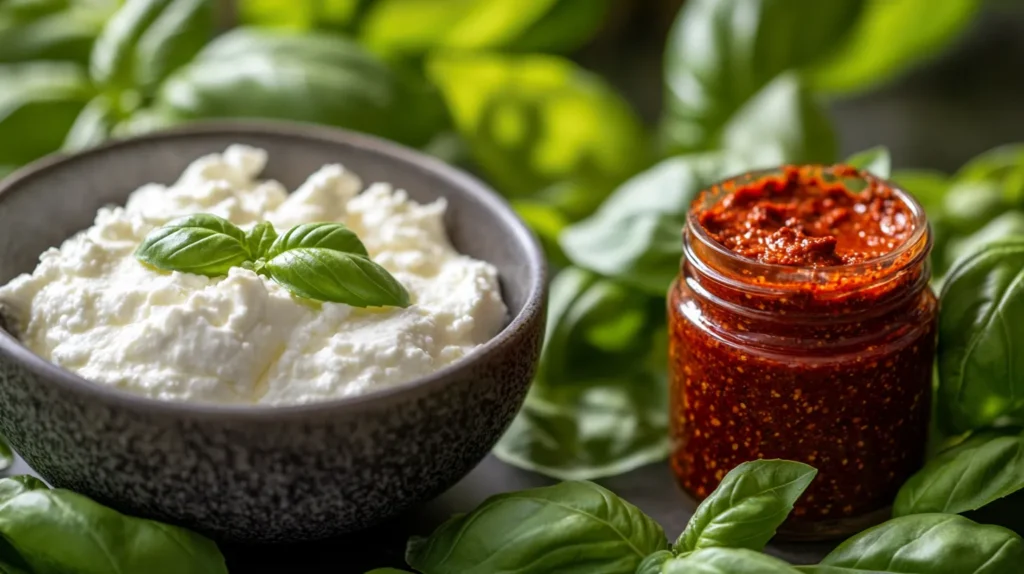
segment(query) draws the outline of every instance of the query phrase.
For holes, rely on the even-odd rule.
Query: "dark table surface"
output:
[[[419,508],[373,529],[341,538],[312,543],[256,546],[222,545],[231,574],[242,574],[264,572],[359,574],[377,567],[403,567],[405,542],[411,534],[424,535],[453,514],[471,510],[489,496],[499,493],[547,485],[555,481],[509,466],[490,456],[453,488]],[[659,521],[671,540],[678,536],[692,512],[693,505],[675,485],[666,463],[647,466],[624,475],[598,481]],[[794,563],[810,563],[816,561],[833,547],[826,543],[788,543],[771,545],[769,552]],[[20,460],[7,474],[31,473],[31,469]]]

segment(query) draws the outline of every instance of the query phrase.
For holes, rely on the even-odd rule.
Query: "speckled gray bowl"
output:
[[[359,397],[293,407],[235,407],[155,401],[89,382],[38,357],[0,328],[0,430],[29,464],[53,485],[72,489],[125,512],[184,525],[223,540],[271,542],[322,538],[360,529],[387,518],[454,485],[486,455],[519,410],[536,366],[543,330],[546,266],[536,240],[503,200],[480,182],[434,159],[379,139],[332,129],[280,123],[204,124],[111,144],[70,157],[43,159],[0,183],[0,284],[34,268],[41,252],[91,224],[98,207],[124,203],[129,193],[147,182],[172,183],[191,160],[238,142],[267,149],[270,160],[264,175],[293,188],[322,164],[339,162],[361,175],[365,182],[388,181],[405,188],[416,201],[448,198],[447,232],[458,251],[497,265],[511,318],[503,332],[459,362],[431,376]]]

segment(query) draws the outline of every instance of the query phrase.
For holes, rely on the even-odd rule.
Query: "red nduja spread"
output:
[[[683,488],[699,499],[708,495],[730,469],[747,460],[779,458],[806,462],[820,471],[794,509],[786,528],[803,539],[841,536],[882,518],[900,485],[922,465],[929,413],[937,302],[928,286],[931,239],[923,212],[910,196],[869,174],[846,166],[788,166],[777,170],[748,174],[722,182],[703,192],[693,203],[685,235],[681,274],[669,292],[670,360],[674,472]]]

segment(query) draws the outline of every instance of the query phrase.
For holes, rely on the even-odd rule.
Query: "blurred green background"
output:
[[[50,152],[80,150],[107,140],[198,120],[262,117],[326,124],[372,133],[418,148],[477,173],[506,197],[541,237],[553,269],[546,349],[527,405],[494,453],[509,463],[559,478],[589,478],[618,474],[667,456],[665,294],[681,256],[680,232],[690,199],[704,186],[739,171],[791,162],[852,161],[905,186],[925,204],[937,240],[933,258],[937,286],[950,263],[969,246],[1024,231],[1024,144],[1024,2],[1017,0],[242,0],[0,0],[0,175]]]

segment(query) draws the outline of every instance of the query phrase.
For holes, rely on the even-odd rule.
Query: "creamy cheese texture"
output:
[[[279,182],[258,180],[268,156],[263,150],[237,145],[193,162],[174,185],[148,184],[132,194],[124,207],[100,208],[93,226],[43,254],[37,269],[0,288],[0,303],[14,318],[22,341],[39,355],[90,380],[159,399],[219,403],[280,405],[305,403],[362,394],[429,374],[455,361],[495,335],[505,323],[507,310],[500,296],[497,272],[492,265],[460,254],[449,244],[443,223],[445,200],[420,205],[387,183],[375,183],[364,189],[359,177],[339,165],[325,165],[290,195]],[[198,212],[214,213],[246,229],[269,220],[280,234],[296,224],[325,221],[345,223],[362,239],[372,259],[390,271],[409,291],[413,304],[407,308],[354,308],[344,304],[314,303],[297,299],[271,280],[239,267],[218,278],[148,269],[136,260],[133,252],[150,231],[177,217]]]

